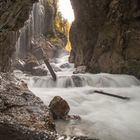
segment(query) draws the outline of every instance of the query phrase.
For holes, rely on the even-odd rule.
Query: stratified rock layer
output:
[[[76,66],[83,65],[87,65],[87,71],[94,73],[102,72],[115,73],[122,73],[131,74],[136,76],[140,79],[140,19],[140,1],[138,0],[81,0],[71,0],[75,15],[75,20],[72,26],[70,34],[70,39],[72,43],[72,50],[71,54],[70,61],[75,63]]]

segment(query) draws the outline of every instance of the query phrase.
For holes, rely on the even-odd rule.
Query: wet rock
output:
[[[47,70],[40,67],[37,67],[33,68],[33,69],[31,73],[32,75],[37,76],[45,76],[49,73],[48,72]]]
[[[89,138],[85,136],[69,136],[63,135],[59,137],[59,139],[64,140],[68,139],[73,140],[100,140],[96,138]]]
[[[24,67],[24,71],[29,71],[29,72],[33,70],[33,67],[39,66],[37,65],[39,64],[33,61],[29,61],[31,62],[27,62]]]
[[[81,117],[78,115],[68,115],[63,118],[63,119],[67,121],[72,120],[81,120]]]
[[[53,120],[53,117],[48,107],[44,105],[44,103],[37,97],[31,92],[28,89],[24,83],[22,83],[22,87],[20,81],[10,74],[8,74],[0,73],[0,79],[1,83],[0,90],[0,139],[3,140],[33,140],[31,139],[38,140],[46,139],[50,140],[55,139],[56,132],[55,127]]]
[[[17,59],[14,61],[13,67],[14,71],[15,69],[23,71],[24,69],[25,62],[23,60]]]
[[[86,72],[87,66],[83,66],[85,65],[81,66],[78,66],[74,72],[73,73],[73,74],[84,73]]]
[[[23,90],[28,90],[28,86],[27,83],[23,82],[25,81],[20,81],[18,85],[19,85],[18,89],[19,88]]]
[[[30,53],[28,53],[26,60],[25,58],[24,71],[32,72],[33,68],[39,66],[39,64],[35,56]]]
[[[54,120],[55,119],[62,119],[69,113],[70,109],[69,105],[68,104],[64,99],[59,96],[55,96],[52,100],[49,105],[51,111],[53,115]]]
[[[46,76],[48,72],[43,65],[39,65],[39,63],[35,56],[33,54],[29,53],[28,54],[28,55],[26,59],[25,60],[24,62],[22,59],[18,59],[15,63],[14,65],[14,69],[17,69],[29,74],[33,75],[34,76]]]
[[[82,87],[83,86],[83,82],[82,84],[83,80],[82,78],[81,80],[81,77],[77,75],[72,75],[72,79],[75,86],[78,87]]]
[[[60,68],[70,68],[70,64],[69,63],[65,63],[61,65]]]

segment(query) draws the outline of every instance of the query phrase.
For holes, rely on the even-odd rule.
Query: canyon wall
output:
[[[11,65],[16,62],[12,60],[12,54],[15,60],[15,56],[22,59],[26,59],[30,53],[31,54],[34,50],[34,48],[41,47],[44,49],[48,56],[48,57],[52,57],[52,56],[57,53],[54,51],[58,50],[61,50],[61,47],[65,47],[67,41],[66,36],[63,32],[57,31],[56,26],[55,19],[57,15],[57,0],[16,0],[18,1],[12,0],[0,1],[0,71],[2,72],[6,72],[11,71]]]
[[[70,58],[70,61],[75,63],[75,66],[86,65],[88,72],[97,73],[101,72],[114,73],[122,73],[135,75],[136,77],[140,78],[140,19],[140,1],[138,0],[81,0],[71,0],[72,6],[74,10],[75,17],[75,21],[73,22],[72,27],[70,33],[70,38],[72,45],[72,50]]]
[[[22,27],[24,26],[24,22],[29,18],[29,14],[32,8],[33,3],[38,1],[36,0],[3,0],[5,1],[0,1],[0,70],[1,72],[5,72],[10,71],[11,63],[11,59],[12,55],[15,50],[15,46],[18,35],[19,35],[17,31]]]

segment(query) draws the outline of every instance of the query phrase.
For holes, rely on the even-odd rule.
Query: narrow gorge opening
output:
[[[69,23],[72,23],[74,20],[74,12],[72,8],[70,0],[59,0],[58,3],[59,9],[62,14],[63,17],[69,21]]]
[[[61,13],[63,17],[63,18],[67,20],[67,25],[66,23],[67,28],[66,26],[67,30],[67,43],[65,49],[66,47],[66,50],[70,52],[72,47],[71,48],[70,35],[69,37],[71,25],[74,20],[75,16],[74,18],[74,12],[72,8],[72,6],[70,0],[59,0],[58,3],[58,9]]]

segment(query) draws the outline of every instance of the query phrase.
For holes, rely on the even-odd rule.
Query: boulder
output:
[[[24,69],[25,62],[23,60],[17,59],[14,61],[13,67],[14,71],[16,68],[16,70],[20,70],[23,71]]]
[[[65,63],[61,65],[60,68],[70,68],[70,64],[69,63]]]
[[[70,110],[70,108],[68,104],[64,99],[59,96],[55,96],[52,100],[49,105],[51,111],[53,115],[53,118],[56,119],[62,119],[66,116],[67,116]]]
[[[64,117],[64,120],[68,121],[73,120],[81,120],[81,117],[77,115],[68,115]]]
[[[31,73],[32,75],[37,76],[45,76],[49,73],[48,72],[47,70],[40,67],[34,67]]]
[[[40,65],[39,64],[37,60],[34,60],[30,59],[32,60],[27,60],[25,63],[24,67],[24,71],[27,71],[31,72],[35,66],[36,67]]]
[[[74,72],[73,73],[73,74],[84,73],[86,72],[87,66],[83,65],[79,66],[78,66]]]
[[[24,67],[24,70],[27,71],[32,71],[33,67],[39,66],[38,65],[36,62],[32,61],[28,62],[27,62]]]

